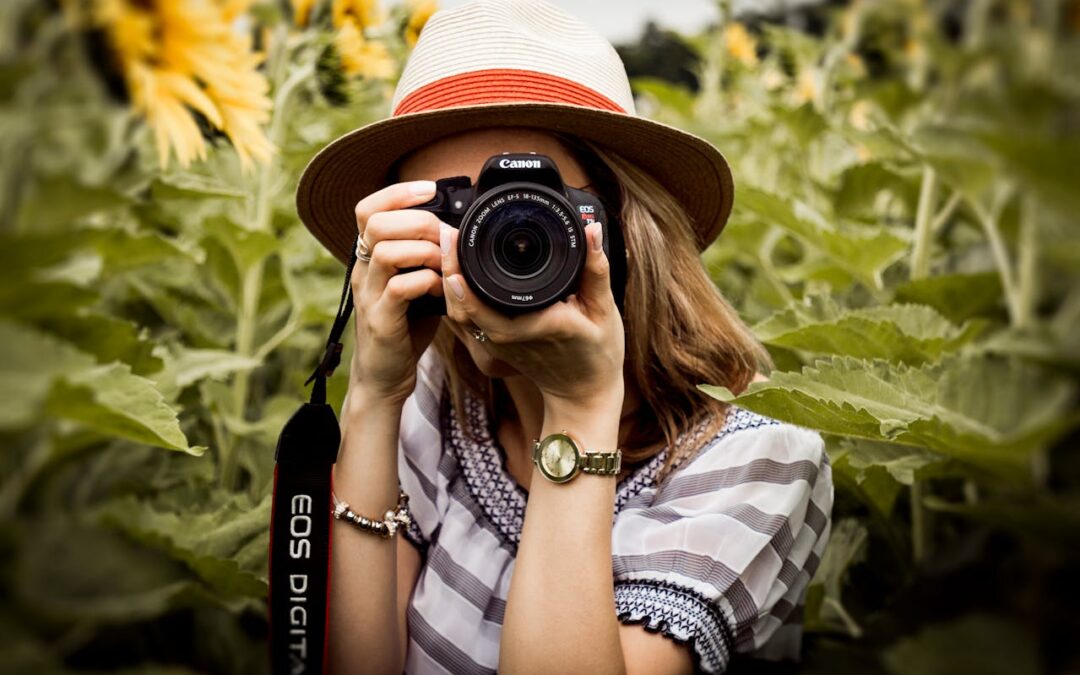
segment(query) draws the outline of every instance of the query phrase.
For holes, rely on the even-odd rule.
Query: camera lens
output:
[[[476,200],[462,219],[460,241],[461,268],[470,284],[484,301],[501,310],[511,313],[541,308],[563,297],[579,276],[585,260],[581,227],[574,209],[563,196],[544,186],[520,182],[501,185]]]
[[[543,270],[550,259],[550,239],[539,223],[524,220],[505,229],[497,235],[494,245],[495,260],[505,273],[511,276],[522,279],[534,276]]]

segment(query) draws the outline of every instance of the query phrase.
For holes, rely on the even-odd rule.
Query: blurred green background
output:
[[[712,276],[774,356],[778,369],[739,397],[703,382],[703,390],[753,410],[823,431],[834,466],[837,495],[832,541],[808,594],[803,664],[747,670],[1006,674],[1079,672],[1080,508],[1077,387],[1080,358],[1080,3],[1076,0],[903,0],[734,7],[720,2],[709,25],[676,34],[656,24],[618,47],[634,83],[640,112],[712,139],[733,164],[738,192],[731,223],[701,258]],[[375,0],[5,0],[0,6],[0,478],[0,672],[266,673],[266,560],[274,443],[283,423],[301,401],[338,301],[343,269],[297,221],[292,196],[298,174],[314,152],[341,133],[385,115],[395,77],[435,3],[414,0],[383,7]],[[339,406],[347,377],[331,378],[331,400]]]

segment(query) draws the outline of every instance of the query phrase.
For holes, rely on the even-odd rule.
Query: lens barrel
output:
[[[586,253],[583,228],[575,209],[562,195],[542,185],[522,182],[502,184],[480,196],[465,214],[460,225],[459,254],[463,273],[482,299],[501,311],[512,314],[543,308],[565,297],[576,283],[585,262]]]

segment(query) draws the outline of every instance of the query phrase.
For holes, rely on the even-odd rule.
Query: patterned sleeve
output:
[[[425,555],[433,532],[439,525],[448,506],[448,493],[446,479],[440,472],[442,453],[442,437],[440,425],[440,407],[444,390],[445,369],[433,345],[425,351],[418,363],[416,387],[407,399],[402,410],[400,425],[398,456],[399,486],[409,498],[408,510],[412,521],[409,527],[401,532]]]
[[[763,658],[798,658],[801,639],[801,619],[807,585],[820,560],[829,536],[833,491],[831,469],[819,433],[734,407],[725,429],[659,485],[643,491],[618,514],[613,531],[613,554],[616,606],[620,622],[644,624],[645,629],[689,645],[698,670],[711,673],[724,672],[733,655],[743,653]]]

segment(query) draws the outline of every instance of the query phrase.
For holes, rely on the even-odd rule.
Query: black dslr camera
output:
[[[565,186],[554,162],[547,156],[533,153],[504,153],[490,157],[481,169],[475,187],[468,176],[437,179],[435,198],[414,208],[430,211],[459,231],[457,251],[461,271],[470,287],[484,302],[505,314],[513,315],[538,310],[560,301],[576,291],[588,252],[584,227],[597,220],[603,224],[603,246],[611,267],[611,285],[616,304],[622,313],[626,273],[625,245],[615,213],[608,213],[601,199],[587,191]],[[410,302],[409,316],[438,315],[447,313],[444,297],[425,295]],[[400,272],[423,269],[417,266]]]

